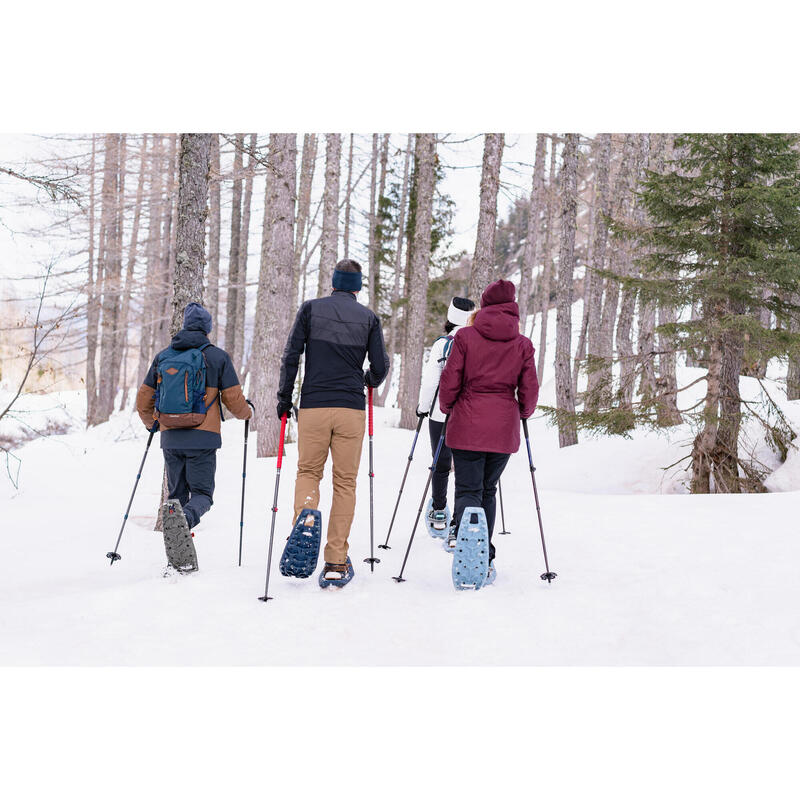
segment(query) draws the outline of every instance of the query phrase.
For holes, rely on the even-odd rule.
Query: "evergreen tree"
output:
[[[661,302],[700,312],[659,328],[680,353],[704,350],[709,356],[703,363],[706,392],[701,411],[684,415],[699,428],[692,447],[692,493],[762,490],[758,469],[739,455],[739,437],[743,416],[752,412],[766,424],[768,437],[782,453],[793,434],[783,419],[764,418],[740,399],[739,379],[749,359],[764,363],[772,357],[785,357],[800,348],[800,334],[792,333],[799,308],[792,302],[800,282],[800,155],[796,149],[800,137],[789,134],[687,134],[676,137],[675,154],[663,173],[648,171],[640,186],[640,199],[648,214],[640,228],[617,226],[614,233],[634,240],[642,276],[619,280],[638,293],[643,302]],[[579,414],[581,425],[621,433],[631,422],[657,424],[657,403],[644,398],[632,408]]]

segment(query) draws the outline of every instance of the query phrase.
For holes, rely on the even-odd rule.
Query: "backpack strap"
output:
[[[221,399],[221,390],[218,386],[218,394],[215,400],[210,403],[206,408],[207,411],[215,401],[219,401],[219,406],[221,422],[225,421]],[[209,371],[209,366],[204,350],[213,345],[209,342],[198,348],[202,353],[206,366],[207,376]]]
[[[447,359],[452,348],[454,338],[452,335],[440,336],[436,341],[443,339],[447,340],[444,348],[442,357],[438,359],[438,363],[444,363]]]

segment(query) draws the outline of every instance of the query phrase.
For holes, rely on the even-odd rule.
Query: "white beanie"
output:
[[[447,317],[447,321],[457,326],[463,326],[467,325],[469,318],[475,307],[474,302],[468,299],[459,297],[453,297],[448,309]]]

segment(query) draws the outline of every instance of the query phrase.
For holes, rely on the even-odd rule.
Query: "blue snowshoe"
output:
[[[489,573],[489,542],[488,527],[484,510],[479,507],[469,507],[464,510],[458,530],[452,569],[452,578],[454,586],[457,590],[473,589],[478,591],[485,583]]]
[[[441,510],[434,510],[433,505],[433,499],[429,499],[427,507],[425,517],[426,524],[430,535],[437,538],[445,538],[447,535],[447,528],[450,524],[451,518],[450,509],[446,506]]]
[[[350,582],[354,576],[354,570],[349,555],[344,564],[333,564],[326,561],[318,579],[320,587],[324,589],[329,587],[340,588]]]
[[[315,509],[303,509],[299,516],[289,537],[280,560],[279,569],[281,574],[288,577],[307,578],[313,574],[317,566],[320,548],[322,528],[322,517],[321,512]]]

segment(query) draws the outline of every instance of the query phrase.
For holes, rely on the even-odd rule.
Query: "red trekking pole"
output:
[[[370,557],[364,559],[364,563],[369,563],[371,572],[374,572],[374,563],[380,563],[380,559],[374,557],[374,475],[373,452],[373,435],[374,431],[373,420],[373,388],[368,386],[368,424],[369,446],[369,467],[370,489]]]
[[[283,414],[281,418],[281,424],[279,444],[277,459],[277,468],[272,513],[271,527],[269,541],[266,573],[265,594],[257,599],[266,602],[271,598],[268,594],[271,564],[276,516],[278,509],[277,505],[281,470],[287,420],[287,414]]]

